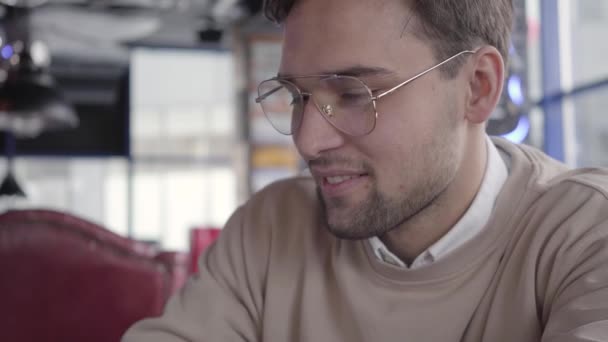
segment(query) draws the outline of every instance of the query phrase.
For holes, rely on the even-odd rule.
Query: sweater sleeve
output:
[[[161,317],[148,319],[138,322],[128,330],[122,342],[179,342],[187,341],[196,342],[219,341],[260,341],[259,331],[263,300],[262,293],[263,275],[265,271],[268,246],[263,246],[269,242],[261,231],[255,233],[245,227],[245,208],[240,208],[229,220],[217,241],[206,250],[199,261],[199,274],[190,280],[181,291],[169,300]]]
[[[562,236],[560,245],[553,254],[551,266],[545,264],[550,284],[546,293],[543,315],[544,330],[542,342],[608,341],[608,201],[602,194],[596,194],[579,207],[577,211],[566,220],[561,228],[564,234],[555,234]]]

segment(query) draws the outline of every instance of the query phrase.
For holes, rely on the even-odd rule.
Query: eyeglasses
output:
[[[260,104],[268,120],[275,129],[285,135],[291,135],[298,129],[302,121],[304,108],[308,100],[312,99],[316,107],[325,119],[339,131],[352,136],[362,136],[370,133],[375,127],[378,114],[376,107],[376,101],[394,92],[400,88],[462,55],[475,53],[475,51],[466,50],[456,54],[389,89],[375,96],[367,85],[357,77],[333,74],[327,75],[315,75],[299,76],[287,78],[275,77],[261,82],[258,87],[258,96],[254,101]],[[318,82],[312,88],[311,92],[304,92],[290,80],[309,78],[318,78]]]

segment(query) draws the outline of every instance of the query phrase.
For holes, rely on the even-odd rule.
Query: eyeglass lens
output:
[[[375,110],[371,92],[359,79],[348,76],[330,76],[319,79],[312,89],[311,97],[319,112],[336,128],[349,135],[363,135],[369,133],[375,126]],[[301,124],[305,101],[304,96],[293,83],[281,80],[267,80],[258,87],[259,101],[265,114],[272,125],[282,134],[292,134]]]

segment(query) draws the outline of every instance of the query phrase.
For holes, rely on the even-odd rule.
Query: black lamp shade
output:
[[[16,137],[34,137],[45,131],[75,128],[78,124],[79,120],[73,108],[64,98],[58,89],[54,86],[50,75],[44,74],[31,74],[25,73],[7,81],[0,88],[0,130],[11,131]]]
[[[12,173],[9,171],[0,185],[0,197],[5,196],[26,197],[26,195],[17,182]]]

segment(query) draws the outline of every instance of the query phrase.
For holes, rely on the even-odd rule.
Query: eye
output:
[[[363,94],[359,92],[345,92],[341,94],[340,95],[341,99],[349,101],[350,100],[356,100],[363,96],[368,94]]]
[[[368,91],[363,91],[359,89],[353,89],[351,90],[345,90],[339,93],[338,96],[341,106],[358,106],[366,104],[370,98]]]
[[[299,96],[293,96],[293,93],[292,95],[292,99],[290,103],[291,107],[292,106],[298,105],[302,103],[302,101]]]

